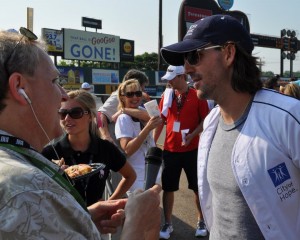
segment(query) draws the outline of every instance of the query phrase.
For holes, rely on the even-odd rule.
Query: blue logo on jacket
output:
[[[286,180],[290,179],[290,175],[287,168],[285,163],[281,163],[275,167],[268,170],[268,172],[270,176],[275,187],[276,187],[286,181]]]

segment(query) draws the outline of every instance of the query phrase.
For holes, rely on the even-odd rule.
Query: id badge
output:
[[[175,121],[173,125],[173,132],[180,132],[180,122],[179,121]]]

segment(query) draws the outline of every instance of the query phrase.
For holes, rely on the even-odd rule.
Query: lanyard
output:
[[[186,92],[182,94],[180,94],[177,96],[175,96],[175,98],[177,109],[177,121],[179,118],[180,112],[183,107],[183,106],[185,102],[189,91],[189,87],[188,87]]]
[[[30,145],[23,141],[14,137],[1,135],[0,138],[0,146],[7,148],[19,153],[28,157],[27,159],[35,166],[41,170],[47,175],[50,177],[62,187],[71,194],[82,207],[88,212],[85,202],[75,188],[62,176],[56,171],[52,168],[46,164],[32,156],[29,152],[27,152],[22,148],[20,146],[16,146],[11,143],[14,141],[20,141],[26,143],[26,147],[25,145],[23,145],[25,148]],[[11,140],[10,143],[1,141],[2,137],[8,138]],[[32,149],[31,146],[30,149]]]

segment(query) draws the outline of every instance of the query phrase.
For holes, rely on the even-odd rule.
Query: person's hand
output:
[[[149,121],[147,123],[145,127],[146,128],[150,131],[162,124],[162,118],[159,116],[153,116],[155,117],[151,117]]]
[[[58,165],[63,170],[67,169],[69,166],[70,165],[65,165],[65,163],[64,158],[59,159],[61,160],[56,160],[52,159],[52,162]]]
[[[118,110],[112,117],[112,121],[115,122],[117,121],[117,119],[122,112],[122,110]]]
[[[186,143],[182,142],[182,146],[188,146],[192,140],[194,138],[192,134],[187,134],[185,138],[185,142]]]
[[[62,156],[62,158],[58,160],[52,159],[52,162],[56,164],[61,167],[61,166],[65,164],[64,158]]]
[[[159,194],[161,191],[161,185],[154,185],[153,187],[143,192],[142,190],[136,190],[129,196],[128,201],[125,207],[125,214],[126,218],[121,239],[126,240],[131,239],[131,240],[154,239],[158,239],[161,220],[160,198]]]
[[[143,91],[142,93],[142,97],[143,101],[147,102],[151,100],[151,99],[149,95],[148,93],[147,95],[147,93]]]
[[[122,199],[118,200],[114,200],[100,201],[88,207],[92,219],[98,229],[102,234],[111,233],[115,233],[117,232],[117,228],[122,225],[125,215],[124,208],[127,201],[127,199]]]

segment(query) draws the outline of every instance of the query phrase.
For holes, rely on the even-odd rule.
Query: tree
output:
[[[274,76],[274,73],[272,71],[268,71],[266,72],[262,72],[261,75],[263,77],[270,77]]]
[[[134,68],[143,71],[156,71],[158,66],[158,54],[153,52],[154,53],[150,53],[146,52],[138,56],[137,54],[135,57],[134,62],[121,62],[120,64],[120,68],[129,68],[127,69]],[[104,62],[83,61],[69,60],[68,60],[63,59],[59,61],[58,65],[61,66],[90,67],[97,68],[114,69],[118,69],[117,65],[116,63]],[[166,69],[168,65],[167,64],[163,64],[164,68],[165,67],[164,71]]]
[[[144,71],[148,70],[153,71],[157,70],[158,60],[158,54],[153,52],[154,53],[150,53],[146,52],[144,54],[135,56],[134,62],[122,62],[121,64],[121,68],[134,68],[139,70]]]

